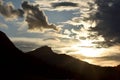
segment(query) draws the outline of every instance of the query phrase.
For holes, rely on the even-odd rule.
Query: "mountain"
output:
[[[120,65],[119,65],[116,67],[102,67],[95,65],[93,65],[83,61],[81,61],[70,56],[63,54],[58,54],[53,52],[50,47],[47,46],[43,46],[43,47],[37,49],[33,51],[27,53],[27,54],[31,54],[37,58],[39,58],[49,65],[53,65],[51,66],[59,68],[61,69],[65,69],[64,70],[69,72],[72,75],[73,79],[78,80],[120,80]]]
[[[12,80],[39,80],[43,79],[41,80],[52,79],[65,79],[67,77],[68,79],[67,75],[65,76],[64,77],[65,73],[63,72],[64,71],[56,68],[57,67],[53,67],[47,64],[43,61],[42,60],[35,57],[30,54],[26,54],[15,47],[14,45],[9,39],[3,32],[0,32],[0,54],[1,54],[0,58],[1,66],[0,70],[1,76],[0,74],[1,78],[0,76],[1,79],[0,80],[9,80],[7,79]]]
[[[74,58],[70,56],[63,54],[58,54],[52,51],[52,50],[50,47],[46,46],[41,47],[33,51],[32,51],[25,53],[20,50],[14,46],[14,45],[4,33],[0,31],[0,63],[1,61],[0,68],[0,80],[120,80],[120,65],[119,65],[116,67],[102,67],[90,64]]]

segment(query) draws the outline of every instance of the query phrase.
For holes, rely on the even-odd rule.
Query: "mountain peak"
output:
[[[67,55],[58,54],[54,53],[50,47],[46,46],[41,47],[33,51],[26,53],[24,53],[14,46],[14,45],[4,33],[0,31],[0,50],[1,56],[0,58],[2,62],[1,66],[2,66],[1,70],[2,76],[4,80],[9,80],[7,79],[9,76],[9,79],[14,80],[51,80],[68,80],[66,79],[75,80],[120,80],[120,73],[119,68],[120,70],[120,65],[116,67],[103,67],[97,66],[90,64],[84,62]],[[115,70],[116,69],[118,70]]]
[[[43,47],[38,48],[33,51],[28,52],[26,53],[31,54],[35,56],[39,57],[42,56],[40,57],[45,56],[49,56],[55,54],[50,47],[46,46],[41,46]]]
[[[53,53],[52,49],[50,47],[46,46],[42,46],[42,47],[36,49],[35,51],[38,52],[36,51],[41,52]]]

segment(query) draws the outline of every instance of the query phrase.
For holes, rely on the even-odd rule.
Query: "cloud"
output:
[[[106,44],[110,44],[110,46],[117,43],[120,43],[120,21],[119,23],[120,19],[120,0],[96,0],[95,2],[98,8],[97,7],[97,11],[93,16],[89,17],[89,20],[92,20],[96,22],[96,26],[92,28],[91,27],[91,31],[93,31],[97,32],[97,35],[100,35],[104,37],[106,42],[108,43]]]
[[[16,26],[20,27],[17,29],[17,30],[23,33],[24,32],[26,32],[28,28],[27,26],[27,22],[25,21],[21,21],[23,22],[16,22]]]
[[[103,50],[101,47],[101,50],[97,48],[96,48],[95,52],[97,49],[99,53],[101,51],[102,49],[102,54],[101,52],[100,55],[97,57],[90,57],[82,56],[79,54],[73,54],[71,55],[81,60],[86,61],[92,64],[103,66],[115,66],[120,64],[120,44],[118,45],[112,46],[108,48],[103,48]],[[79,50],[81,51],[80,47]],[[91,52],[90,54],[92,54]]]
[[[69,11],[79,9],[80,4],[79,6],[79,4],[82,2],[83,2],[85,1],[77,0],[71,0],[73,1],[64,0],[60,1],[62,0],[36,0],[35,3],[35,4],[39,4],[42,10],[53,11]]]
[[[50,24],[48,21],[47,17],[43,11],[38,8],[38,5],[32,5],[27,3],[29,2],[25,1],[21,4],[22,8],[20,9],[15,9],[13,4],[12,3],[12,2],[7,3],[9,2],[0,1],[0,14],[7,20],[12,20],[20,18],[20,17],[24,19],[25,18],[28,25],[28,30],[37,31],[42,31],[44,29],[49,29],[58,30],[57,26],[54,24]]]
[[[6,3],[6,4],[2,2],[0,2],[0,14],[6,18],[9,19],[13,19],[17,17],[23,17],[24,12],[22,11],[24,10],[19,9],[15,9],[12,3]]]
[[[0,23],[0,28],[4,29],[8,29],[8,25],[4,24],[5,23]]]
[[[59,2],[57,3],[51,3],[52,7],[54,7],[55,8],[64,6],[65,7],[78,7],[78,4],[77,3],[69,2]]]
[[[62,39],[64,38],[30,38],[22,37],[18,37],[14,38],[16,37],[12,37],[10,38],[13,43],[14,41],[14,43],[16,46],[17,47],[22,50],[26,52],[30,51],[37,48],[41,46],[47,45],[51,47],[52,47],[53,50],[61,53],[64,53],[62,52],[67,53],[67,52],[65,51],[70,50],[70,46],[74,44],[74,43],[78,41],[71,39],[73,40],[71,40],[67,38]],[[66,41],[68,43],[69,44],[65,45]]]
[[[26,19],[27,24],[28,22],[29,30],[33,30],[37,29],[42,30],[42,28],[49,29],[51,29],[58,30],[57,26],[54,24],[49,24],[48,21],[47,17],[44,13],[43,11],[38,8],[38,5],[32,6],[34,5],[28,4],[29,3],[25,1],[25,2],[22,3],[22,7],[26,13],[27,14]]]
[[[61,11],[69,11],[74,10],[72,11],[79,10],[79,4],[74,2],[54,2],[52,3],[51,1],[51,8],[52,10]]]
[[[73,17],[72,20],[69,20],[65,22],[60,22],[64,24],[69,24],[75,26],[81,25],[80,21],[80,17]]]

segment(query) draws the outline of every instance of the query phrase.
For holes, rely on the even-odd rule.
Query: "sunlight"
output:
[[[91,43],[94,41],[90,40],[80,40],[80,42],[79,46],[86,47],[93,47],[95,45]]]
[[[80,54],[87,57],[100,57],[102,54],[104,50],[104,48],[95,48],[95,44],[94,43],[93,45],[91,40],[82,40],[80,44],[72,45],[72,48],[75,49],[77,54]]]
[[[79,51],[81,55],[88,57],[100,57],[103,51],[103,49],[91,48],[80,48],[80,51]]]

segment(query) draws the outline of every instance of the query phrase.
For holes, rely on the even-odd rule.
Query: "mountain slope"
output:
[[[114,67],[102,67],[90,64],[87,63],[79,60],[67,55],[63,54],[58,54],[53,52],[50,47],[46,46],[44,46],[33,51],[25,53],[21,51],[17,48],[14,45],[4,33],[0,31],[0,51],[1,57],[0,55],[1,66],[0,71],[1,75],[0,80],[38,80],[67,80],[65,79],[72,80],[120,80],[120,66]]]
[[[32,54],[26,54],[21,51],[14,46],[14,45],[9,39],[3,32],[0,32],[0,55],[1,53],[0,60],[1,64],[0,71],[1,75],[0,76],[1,79],[0,80],[9,80],[7,79],[12,80],[37,80],[41,79],[44,80],[49,79],[47,80],[52,79],[65,79],[69,77],[68,73],[64,73],[64,70],[54,67],[51,66],[47,64],[43,61],[41,59],[37,58],[36,57],[31,55]]]
[[[31,54],[37,58],[39,58],[49,65],[52,65],[54,67],[60,68],[70,72],[73,77],[78,80],[109,80],[107,79],[112,80],[119,80],[120,78],[120,71],[116,68],[120,68],[118,67],[102,67],[90,64],[86,62],[81,61],[70,56],[63,54],[58,54],[53,52],[50,47],[44,46],[42,47],[37,49],[33,51],[27,53],[27,54]]]

